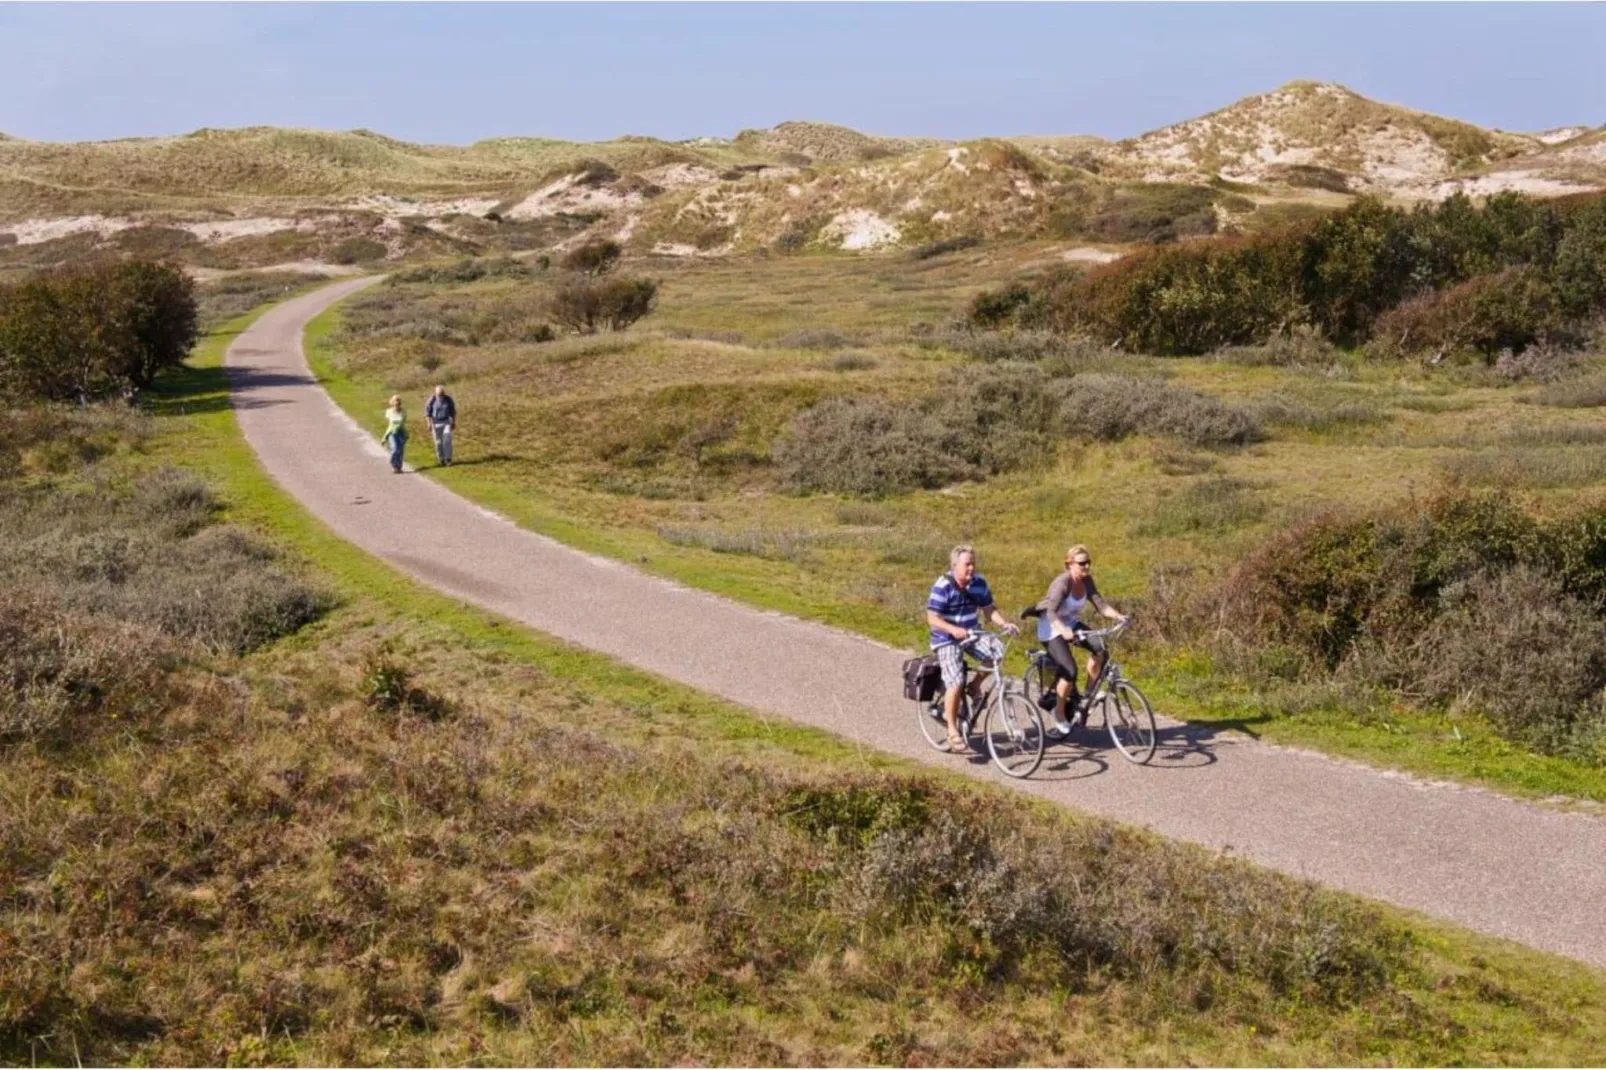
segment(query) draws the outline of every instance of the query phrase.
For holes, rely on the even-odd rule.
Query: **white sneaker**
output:
[[[1047,730],[1046,734],[1053,738],[1061,739],[1069,735],[1073,730],[1073,726],[1063,721],[1056,720]]]

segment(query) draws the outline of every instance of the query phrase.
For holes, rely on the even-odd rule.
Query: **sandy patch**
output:
[[[301,260],[270,265],[237,269],[222,269],[188,266],[183,269],[195,280],[205,282],[245,274],[277,272],[323,275],[329,277],[352,276],[362,274],[364,269],[356,265],[343,265],[314,260]]]
[[[1533,136],[1544,145],[1552,145],[1560,143],[1589,132],[1590,128],[1579,126],[1572,126],[1546,131]]]
[[[658,242],[651,249],[652,254],[657,255],[679,257],[691,257],[699,255],[699,250],[693,245],[682,243]]]
[[[91,232],[103,237],[136,226],[132,220],[96,215],[87,215],[67,218],[27,220],[19,223],[0,226],[0,233],[9,233],[15,235],[18,245],[36,244],[68,237],[82,233]]]
[[[403,198],[380,194],[362,196],[344,206],[350,209],[375,212],[386,216],[406,218],[419,217],[438,217],[457,214],[482,216],[501,202],[493,198],[462,198],[453,200],[418,202]]]
[[[821,234],[824,238],[837,240],[841,248],[847,250],[866,250],[896,243],[900,236],[899,228],[873,212],[865,209],[853,209],[838,214],[822,229]]]
[[[311,231],[315,227],[310,223],[284,218],[259,217],[251,218],[176,224],[176,228],[189,232],[204,243],[213,243],[289,230]]]
[[[1060,254],[1060,259],[1071,262],[1108,263],[1121,258],[1122,254],[1090,247],[1078,247],[1065,250]]]
[[[642,177],[667,190],[710,184],[718,180],[719,176],[714,170],[696,164],[686,163],[674,163],[642,172]]]
[[[969,153],[968,148],[960,147],[948,149],[946,153],[948,165],[962,173],[968,174],[970,169],[961,159]]]
[[[567,175],[534,192],[504,214],[507,218],[518,220],[548,217],[562,213],[576,213],[592,211],[611,212],[624,207],[638,207],[644,200],[638,193],[621,194],[605,187],[594,187],[578,185],[579,175]]]
[[[1474,197],[1483,197],[1502,192],[1511,191],[1538,196],[1558,196],[1572,193],[1587,192],[1600,187],[1548,178],[1529,171],[1509,171],[1463,179],[1440,182],[1423,190],[1423,195],[1433,199],[1444,199],[1458,192]]]

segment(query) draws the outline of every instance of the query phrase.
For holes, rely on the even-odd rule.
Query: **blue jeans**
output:
[[[390,462],[393,469],[400,469],[403,464],[403,459],[407,436],[405,432],[389,436],[390,456]]]

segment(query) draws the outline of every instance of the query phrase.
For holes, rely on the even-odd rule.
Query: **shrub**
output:
[[[1526,347],[1563,327],[1562,309],[1553,288],[1536,268],[1514,268],[1481,277],[1407,301],[1378,318],[1375,328],[1378,352],[1401,355],[1434,351],[1440,358],[1450,353],[1473,352],[1491,364],[1502,350],[1521,353]]]
[[[1214,234],[1216,227],[1214,204],[1218,196],[1215,191],[1199,186],[1157,183],[1122,187],[1086,221],[1084,232],[1090,237],[1103,241],[1117,243],[1149,242],[1157,244],[1174,241],[1178,238]]]
[[[622,247],[614,240],[592,240],[578,246],[564,255],[559,264],[563,269],[594,277],[605,274],[615,267],[623,253]]]
[[[166,697],[166,652],[160,641],[141,628],[98,621],[88,616],[66,613],[42,599],[7,590],[0,593],[0,744],[26,739],[49,740],[74,737],[113,721],[139,717],[158,708]]]
[[[1606,197],[1569,207],[1551,205],[1515,194],[1500,194],[1478,209],[1462,196],[1407,212],[1364,197],[1340,212],[1247,239],[1219,238],[1134,256],[1095,269],[1079,280],[1057,274],[982,295],[971,304],[971,322],[992,328],[1006,323],[1086,330],[1105,341],[1161,355],[1201,353],[1223,346],[1252,346],[1304,322],[1339,344],[1358,345],[1372,337],[1380,316],[1409,299],[1512,269],[1522,271],[1500,283],[1484,283],[1444,305],[1441,329],[1447,331],[1474,296],[1476,329],[1466,344],[1519,349],[1534,337],[1591,316],[1606,298]]]
[[[910,258],[917,261],[925,260],[975,247],[980,244],[980,238],[968,235],[962,235],[916,247],[910,253]]]
[[[1205,640],[1228,664],[1285,677],[1340,676],[1393,688],[1425,701],[1470,703],[1488,714],[1506,735],[1535,749],[1606,762],[1606,509],[1597,508],[1540,522],[1505,495],[1450,489],[1429,500],[1362,515],[1327,515],[1306,520],[1273,537],[1214,586],[1156,580],[1157,616],[1174,638]]]
[[[1567,408],[1591,408],[1606,405],[1606,376],[1597,374],[1554,383],[1544,386],[1533,395],[1533,402],[1543,405]]]
[[[253,310],[263,304],[282,299],[302,288],[326,280],[322,275],[297,272],[274,271],[270,272],[247,272],[222,278],[197,287],[197,308],[198,326],[202,333]]]
[[[622,276],[601,281],[578,275],[563,282],[552,297],[549,308],[552,319],[562,326],[579,333],[591,334],[604,327],[614,331],[623,330],[651,312],[656,301],[658,282],[647,278]]]
[[[831,398],[795,416],[772,451],[784,484],[795,491],[879,496],[915,489],[934,489],[959,480],[982,478],[1050,461],[1059,439],[1068,434],[1110,442],[1137,433],[1167,434],[1198,445],[1224,446],[1253,441],[1260,431],[1250,414],[1194,392],[1157,382],[1110,375],[1088,374],[1058,379],[1037,366],[1015,362],[991,365],[956,386],[904,403],[857,397]]]
[[[84,401],[148,387],[161,370],[181,364],[198,334],[194,284],[184,272],[174,266],[137,260],[58,271],[0,290],[0,386],[21,397]]]
[[[833,329],[825,328],[801,328],[787,333],[777,338],[773,344],[780,348],[814,350],[845,348],[861,344],[858,340]]]
[[[1182,387],[1175,387],[1156,380],[1089,372],[1070,379],[1069,394],[1061,403],[1058,426],[1100,441],[1115,441],[1137,434],[1168,435],[1194,446],[1220,447],[1239,446],[1258,441],[1264,433],[1252,412]]]
[[[1032,292],[1024,283],[1015,282],[997,291],[985,291],[974,298],[968,307],[967,318],[973,324],[982,328],[996,328],[1009,320],[1031,300]]]
[[[1543,752],[1567,754],[1592,760],[1606,760],[1606,642],[1606,625],[1595,608],[1570,595],[1556,576],[1525,565],[1495,573],[1482,573],[1442,591],[1442,609],[1427,628],[1410,666],[1411,683],[1426,697],[1444,702],[1466,702],[1490,714],[1505,735]]]
[[[371,238],[357,236],[344,239],[335,245],[329,252],[329,258],[336,264],[348,265],[381,259],[387,255],[388,250],[385,244]]]
[[[529,275],[529,270],[523,263],[510,257],[464,258],[447,265],[423,265],[398,272],[390,276],[389,284],[420,283],[442,284],[474,282],[483,278],[522,277]]]

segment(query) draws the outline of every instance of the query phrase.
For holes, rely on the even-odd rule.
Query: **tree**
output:
[[[146,261],[128,261],[47,273],[0,291],[0,382],[13,394],[41,399],[85,401],[148,387],[162,369],[181,364],[198,336],[193,282],[177,267]]]
[[[578,333],[591,334],[604,327],[615,331],[625,329],[654,309],[659,284],[653,279],[624,276],[606,280],[596,280],[576,274],[560,285],[551,300],[550,315],[557,323]]]

